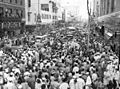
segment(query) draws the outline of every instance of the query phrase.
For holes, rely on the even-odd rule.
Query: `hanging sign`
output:
[[[19,22],[2,22],[0,25],[0,26],[2,29],[5,28],[9,29],[10,28],[17,28],[21,27],[21,23]]]

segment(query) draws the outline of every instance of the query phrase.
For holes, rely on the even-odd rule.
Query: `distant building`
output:
[[[23,0],[0,0],[0,34],[1,36],[5,34],[4,33],[8,32],[6,33],[12,36],[19,33],[21,30],[22,28],[23,30],[22,26],[24,25],[23,19],[25,19],[25,1]]]
[[[25,0],[26,15],[26,25],[31,25],[35,26],[37,24],[49,24],[54,22],[58,20],[58,7],[59,7],[57,2],[54,0],[55,1],[51,0]]]

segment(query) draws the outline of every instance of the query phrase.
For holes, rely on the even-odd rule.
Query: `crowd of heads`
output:
[[[90,39],[89,46],[88,43],[87,34],[80,33],[82,32],[78,30],[70,30],[63,28],[65,29],[61,29],[53,31],[48,34],[44,37],[39,40],[41,41],[36,41],[35,36],[31,35],[28,35],[24,37],[15,39],[2,39],[3,43],[3,46],[1,47],[0,54],[0,82],[3,88],[9,87],[6,89],[13,89],[16,87],[20,89],[59,89],[57,88],[64,89],[62,88],[67,89],[67,88],[74,89],[90,89],[91,86],[94,89],[111,89],[108,87],[118,87],[119,83],[119,59],[109,46],[104,45],[104,41],[100,40],[96,37],[91,36]],[[15,87],[11,88],[9,86],[13,86]],[[77,85],[81,84],[79,88],[78,86]],[[75,88],[77,86],[78,88]]]

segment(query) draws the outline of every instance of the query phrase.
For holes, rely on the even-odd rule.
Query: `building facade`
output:
[[[98,0],[94,0],[94,11],[93,12],[95,13],[95,17],[96,17],[98,22],[102,22],[100,23],[103,24],[108,28],[113,29],[113,30],[111,31],[116,31],[114,29],[115,29],[120,29],[120,25],[119,27],[120,23],[120,0]],[[95,2],[97,1],[97,3]]]
[[[51,0],[25,0],[25,4],[26,14],[26,25],[31,25],[35,26],[37,24],[49,24],[54,22],[58,20],[58,7],[59,7],[57,2],[54,0],[55,1]]]
[[[9,35],[9,33],[13,35],[14,34],[16,33],[14,32],[19,33],[17,32],[16,32],[18,28],[19,30],[23,27],[21,26],[25,23],[22,21],[25,17],[25,4],[24,0],[0,0],[0,32],[1,30],[0,34],[1,32],[4,33],[6,31]],[[1,35],[3,35],[2,33]]]
[[[98,17],[111,14],[112,13],[114,13],[120,11],[120,0],[93,0],[94,5],[93,9],[94,8],[93,12],[94,12],[96,17]]]

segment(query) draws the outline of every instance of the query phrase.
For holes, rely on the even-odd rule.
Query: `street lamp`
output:
[[[41,24],[41,20],[40,9],[41,9],[40,6],[40,0],[38,0],[38,13],[36,17],[37,17],[36,24],[36,30],[39,30],[39,27],[38,29],[40,22]]]
[[[25,18],[22,18],[21,21],[21,32],[22,34],[25,30]]]

